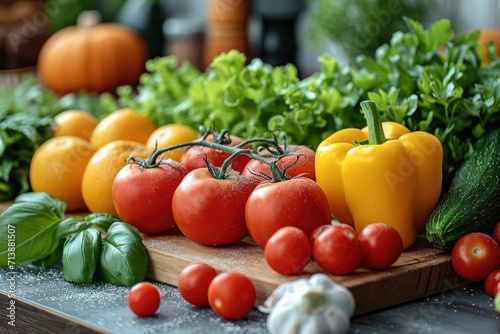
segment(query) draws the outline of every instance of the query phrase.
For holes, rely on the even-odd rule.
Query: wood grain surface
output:
[[[90,324],[49,309],[18,297],[15,300],[16,311],[15,326],[9,326],[5,320],[0,325],[0,333],[19,333],[28,334],[51,333],[84,333],[88,334],[109,333]],[[0,306],[9,305],[11,300],[7,294],[0,292]]]
[[[330,275],[334,281],[350,289],[356,300],[356,316],[388,307],[436,293],[466,283],[458,278],[451,266],[449,255],[429,245],[424,238],[418,238],[416,243],[405,251],[394,265],[390,269],[376,271],[363,267],[358,268],[355,272],[349,275],[339,276]],[[244,273],[254,282],[257,290],[257,303],[262,303],[278,285],[317,273],[324,272],[314,261],[310,262],[301,274],[286,276],[276,273],[268,267],[263,256],[263,251],[249,238],[232,245],[212,247],[198,244],[186,238],[177,229],[160,235],[150,236],[143,236],[143,241],[149,252],[149,263],[148,278],[176,286],[178,276],[182,269],[192,263],[199,261],[210,264],[219,272],[232,270]]]
[[[350,289],[356,300],[356,315],[364,314],[440,292],[467,283],[458,277],[452,268],[449,254],[430,246],[423,237],[419,237],[414,245],[404,251],[396,263],[389,269],[376,271],[361,267],[350,275],[340,276],[329,275],[334,281]],[[158,235],[143,235],[143,242],[148,250],[149,260],[147,277],[160,282],[176,286],[179,273],[189,264],[199,261],[210,264],[219,272],[234,270],[247,275],[255,284],[257,291],[257,304],[262,304],[278,285],[324,271],[313,261],[308,264],[302,273],[290,276],[279,275],[268,267],[263,256],[263,251],[249,238],[231,245],[211,247],[198,244],[184,237],[176,228],[175,229]],[[0,203],[0,212],[4,211],[11,203]]]

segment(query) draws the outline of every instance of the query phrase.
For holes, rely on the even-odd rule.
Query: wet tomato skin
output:
[[[500,249],[496,241],[490,236],[484,233],[478,232],[474,232],[465,235],[458,239],[452,249],[451,257],[451,261],[453,268],[461,278],[472,282],[484,280],[490,273],[499,267]]]

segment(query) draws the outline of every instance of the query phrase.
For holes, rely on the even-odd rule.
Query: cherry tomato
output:
[[[196,306],[201,307],[209,305],[208,300],[208,288],[211,282],[217,275],[216,270],[211,266],[202,262],[189,265],[182,270],[178,278],[178,289],[182,297],[188,302]]]
[[[309,239],[311,247],[313,246],[314,242],[320,234],[324,232],[324,231],[332,226],[332,224],[328,224],[326,225],[321,225],[315,228],[311,234]],[[354,231],[354,228],[353,229]]]
[[[172,200],[173,213],[177,226],[184,235],[191,240],[204,245],[219,245],[233,243],[241,240],[248,235],[245,219],[245,205],[250,194],[257,184],[233,170],[228,179],[216,179],[211,176],[207,168],[200,168],[191,171],[184,178],[175,191]]]
[[[253,309],[256,299],[256,290],[254,285],[248,277],[240,273],[229,271],[220,274],[213,279],[209,286],[208,293],[208,298],[211,309],[217,314],[222,317],[229,320],[236,320],[244,317]]]
[[[493,233],[493,237],[499,246],[500,246],[500,222],[498,222],[495,227]]]
[[[331,220],[329,205],[326,195],[316,182],[304,177],[299,177],[277,182],[260,183],[251,194],[248,199],[246,204],[245,213],[246,222],[250,235],[256,243],[258,245],[263,248],[270,237],[280,228],[286,226],[294,226],[300,228],[309,237],[315,228],[321,225],[329,224]]]
[[[290,146],[289,150],[292,155],[286,156],[278,160],[276,164],[282,171],[286,166],[291,166],[286,171],[286,175],[289,177],[295,177],[300,175],[311,179],[315,182],[315,167],[314,163],[315,159],[315,151],[306,146]],[[266,179],[258,175],[263,175],[271,176],[270,166],[267,164],[258,160],[252,159],[246,165],[241,174],[260,182]],[[269,153],[267,149],[260,152],[261,153]]]
[[[186,169],[181,163],[172,162],[168,164],[163,164],[155,168],[145,168],[141,170],[139,164],[128,164],[121,169],[117,174],[113,182],[112,189],[113,202],[119,218],[123,221],[136,226],[141,233],[156,233],[166,231],[176,226],[172,212],[172,198],[175,190],[187,173]]]
[[[457,274],[466,280],[471,281],[479,281],[484,279],[494,270],[498,268],[500,256],[500,248],[494,239],[486,234],[479,232],[474,232],[465,235],[458,239],[453,247],[451,255],[451,262],[453,267]]]
[[[492,271],[487,277],[485,281],[485,292],[490,296],[494,298],[500,289],[500,269],[499,269]]]
[[[182,154],[180,162],[185,165],[188,171],[190,171],[199,168],[206,168],[205,158],[209,160],[212,165],[218,167],[222,166],[223,162],[232,154],[230,153],[202,146],[193,146],[189,148]],[[241,154],[232,161],[232,169],[241,172],[251,158],[247,155]],[[231,135],[229,136],[230,142],[226,144],[225,142],[221,143],[228,146],[235,146],[243,142],[243,139],[239,137]],[[206,137],[206,141],[212,142],[214,141],[212,133]],[[250,148],[248,145],[243,148]]]
[[[281,228],[273,234],[267,242],[264,249],[264,254],[266,262],[271,268],[279,273],[286,275],[295,274],[303,270],[311,258],[311,247],[309,239],[301,229],[291,226],[287,226]]]
[[[313,246],[313,256],[318,265],[328,272],[334,275],[345,275],[350,273],[358,267],[363,257],[363,252],[356,233],[350,225],[341,223],[332,225],[332,227],[325,230],[317,236]]]
[[[156,286],[150,283],[146,282],[138,283],[132,287],[128,294],[128,304],[130,309],[138,316],[145,317],[154,315],[158,308],[161,300],[161,296],[160,292]]]
[[[401,255],[403,248],[402,239],[396,229],[389,225],[384,223],[374,223],[364,227],[358,235],[359,242],[363,251],[363,263],[368,267],[374,269],[384,269],[390,267]]]

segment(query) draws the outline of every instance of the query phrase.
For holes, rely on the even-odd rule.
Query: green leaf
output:
[[[79,284],[89,284],[93,282],[101,251],[101,235],[99,231],[93,228],[89,228],[80,232],[71,234],[65,241],[62,257],[63,273],[64,279],[71,282]]]
[[[121,222],[114,222],[107,231],[107,237],[103,239],[102,250],[100,258],[100,265],[105,282],[120,285],[131,286],[143,280],[144,280],[147,270],[148,261],[147,250],[143,244],[139,231],[134,226]]]
[[[106,213],[95,212],[86,216],[84,219],[85,222],[92,226],[96,226],[103,230],[104,232],[108,231],[109,227],[115,222],[116,222],[120,221],[118,217],[114,215]]]
[[[45,192],[31,192],[29,193],[25,193],[17,196],[14,202],[15,204],[19,204],[26,203],[26,204],[33,203],[38,204],[43,207],[48,209],[52,213],[56,215],[61,218],[63,218],[67,208],[67,203]]]
[[[45,257],[45,258],[35,261],[32,262],[33,265],[45,268],[50,268],[54,265],[61,260],[63,251],[64,243],[64,241],[59,241],[58,244],[57,248],[50,254]]]
[[[17,197],[13,205],[0,215],[0,266],[7,266],[11,254],[14,253],[16,263],[23,263],[43,259],[55,251],[58,246],[58,240],[54,239],[53,235],[58,223],[63,220],[66,207],[66,203],[45,193],[27,193]],[[11,249],[14,244],[15,249]]]

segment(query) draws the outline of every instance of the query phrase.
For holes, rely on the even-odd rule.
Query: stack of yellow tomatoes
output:
[[[99,122],[89,113],[79,110],[67,110],[55,116],[55,127],[53,131],[53,137],[40,146],[33,156],[30,167],[30,182],[33,191],[46,192],[65,201],[68,205],[67,211],[87,210],[94,212],[106,212],[116,215],[112,195],[112,184],[115,177],[121,168],[127,164],[126,159],[131,155],[142,158],[147,157],[153,150],[156,143],[160,148],[197,139],[197,132],[192,128],[179,124],[169,124],[157,128],[151,120],[136,110],[128,109],[120,109],[111,113]],[[183,151],[171,151],[167,157],[179,161]]]

